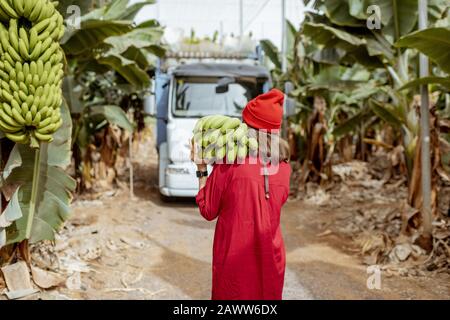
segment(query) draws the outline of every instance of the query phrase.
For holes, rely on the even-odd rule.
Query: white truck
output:
[[[270,89],[271,84],[269,71],[259,63],[261,55],[256,53],[250,56],[225,55],[205,56],[196,53],[191,55],[187,54],[170,55],[159,61],[155,75],[154,94],[157,124],[156,129],[157,148],[159,157],[159,190],[162,195],[168,197],[195,197],[198,191],[198,183],[195,173],[197,167],[190,161],[190,142],[193,128],[197,120],[205,115],[220,114],[237,117],[241,117],[241,113],[248,101]]]

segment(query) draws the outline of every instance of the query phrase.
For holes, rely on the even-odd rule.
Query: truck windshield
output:
[[[246,105],[248,101],[252,99],[262,92],[262,84],[257,85],[251,82],[238,82],[229,84],[227,92],[221,93],[216,93],[217,83],[218,79],[206,79],[198,80],[176,79],[176,84],[173,93],[173,115],[180,117],[200,117],[212,114],[222,114],[232,116],[240,117],[243,109]]]

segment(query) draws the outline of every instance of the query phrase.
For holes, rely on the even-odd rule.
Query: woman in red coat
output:
[[[281,299],[284,281],[285,265],[285,251],[280,226],[280,214],[281,208],[288,198],[290,177],[289,150],[287,143],[279,138],[278,133],[281,125],[283,110],[283,93],[274,89],[249,102],[243,112],[243,120],[250,127],[261,131],[268,130],[269,134],[268,143],[260,143],[259,157],[250,161],[248,157],[243,164],[215,164],[210,177],[199,177],[199,192],[196,198],[202,216],[209,221],[218,218],[215,231],[213,253],[212,300],[236,299],[242,300],[269,299]],[[278,150],[270,150],[270,136],[275,137],[279,143],[271,144]],[[197,164],[199,172],[206,172],[206,164]],[[271,155],[263,158],[262,154]]]

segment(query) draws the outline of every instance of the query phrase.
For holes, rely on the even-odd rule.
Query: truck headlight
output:
[[[179,174],[177,175],[186,174],[190,174],[189,169],[185,168],[180,168],[168,167],[170,168],[166,168],[166,174],[170,175]]]

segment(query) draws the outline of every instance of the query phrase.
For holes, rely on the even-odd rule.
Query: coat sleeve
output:
[[[215,165],[210,176],[208,178],[204,187],[200,189],[196,198],[196,203],[198,204],[201,215],[207,220],[210,221],[214,220],[219,214],[220,205],[225,182],[224,175],[221,171],[217,164]]]

